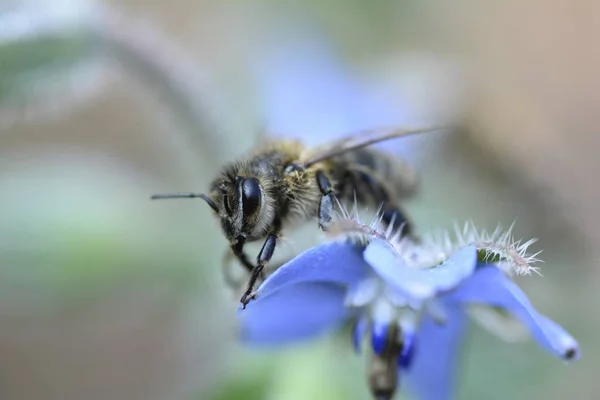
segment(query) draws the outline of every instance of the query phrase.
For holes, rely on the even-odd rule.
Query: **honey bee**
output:
[[[336,202],[356,202],[360,205],[381,207],[382,223],[404,225],[403,234],[411,234],[411,224],[401,209],[400,200],[413,194],[417,185],[417,177],[414,171],[401,160],[367,146],[394,138],[441,129],[437,127],[408,129],[379,129],[359,132],[311,149],[298,141],[283,139],[273,139],[252,150],[242,159],[225,166],[210,186],[209,194],[197,193],[173,193],[152,195],[151,199],[192,198],[201,198],[210,206],[220,221],[222,230],[230,245],[232,253],[251,274],[246,290],[241,299],[244,308],[251,299],[257,280],[262,276],[264,267],[271,259],[283,230],[316,217],[320,229],[325,230],[333,215]],[[254,264],[244,251],[245,243],[265,240]]]

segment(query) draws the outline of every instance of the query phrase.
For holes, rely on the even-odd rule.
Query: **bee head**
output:
[[[262,227],[265,222],[269,224],[272,221],[262,221],[261,219],[264,215],[263,205],[265,194],[264,190],[259,180],[255,177],[245,177],[237,176],[220,183],[217,190],[213,192],[218,208],[217,212],[221,222],[221,225],[226,237],[233,243],[242,240],[253,239],[261,233]]]
[[[202,198],[213,210],[220,220],[223,231],[228,240],[233,244],[262,237],[273,221],[273,210],[274,206],[263,186],[259,178],[227,175],[226,177],[220,178],[213,182],[210,196],[205,194],[189,193],[170,193],[153,195],[151,199],[196,198]]]

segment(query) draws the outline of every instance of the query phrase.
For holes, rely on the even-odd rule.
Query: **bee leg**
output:
[[[244,242],[240,240],[236,244],[231,246],[231,248],[234,254],[243,266],[250,272],[252,272],[254,268],[254,264],[250,262],[246,254],[243,252]]]
[[[333,187],[329,179],[323,171],[317,171],[316,176],[318,185],[321,192],[322,196],[319,202],[318,215],[318,223],[320,229],[325,230],[327,224],[331,221],[333,212],[334,198]]]
[[[402,236],[407,236],[412,235],[412,225],[398,206],[385,205],[383,210],[382,217],[382,222],[387,226],[393,229],[397,229],[402,227]]]
[[[367,187],[369,192],[373,195],[376,201],[379,201],[383,204],[382,209],[381,219],[384,224],[394,230],[398,229],[402,226],[402,236],[412,235],[412,224],[406,216],[401,207],[393,202],[390,202],[390,190],[384,182],[376,178],[368,171],[358,169],[353,170],[353,176]]]
[[[227,250],[224,255],[222,261],[222,272],[224,281],[227,287],[231,289],[235,293],[239,292],[241,288],[245,281],[245,279],[234,272],[233,268],[241,265],[245,267],[244,269],[252,272],[240,261],[239,257],[235,257],[240,263],[232,263],[232,259],[236,256],[229,250]],[[260,278],[264,280],[264,276],[262,274]],[[246,258],[244,253],[244,258]],[[253,267],[250,263],[249,265]]]
[[[223,255],[222,265],[222,269],[224,280],[227,286],[236,291],[240,283],[232,276],[231,265],[231,261],[233,254],[229,250]]]
[[[274,252],[278,235],[272,231],[267,237],[261,249],[257,258],[257,265],[253,268],[251,277],[248,283],[247,289],[241,299],[242,306],[243,310],[253,297],[254,295],[253,291],[257,280],[262,274],[265,265],[271,258]]]
[[[233,253],[237,258],[242,265],[248,272],[253,273],[255,268],[254,264],[249,260],[247,254],[243,250],[244,245],[244,241],[239,240],[236,244],[231,246],[231,249]],[[265,278],[262,272],[260,274],[260,278],[263,279]]]

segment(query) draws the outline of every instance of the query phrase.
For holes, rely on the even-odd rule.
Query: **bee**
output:
[[[218,177],[212,181],[209,193],[173,193],[152,195],[151,199],[200,198],[207,203],[219,219],[223,233],[229,242],[232,253],[251,274],[246,290],[240,301],[244,308],[252,298],[256,282],[263,274],[264,267],[271,259],[283,230],[315,218],[321,230],[326,230],[334,212],[334,206],[339,202],[356,201],[359,205],[380,207],[382,223],[403,225],[403,234],[410,235],[413,227],[402,210],[400,201],[414,193],[418,181],[415,172],[398,158],[367,146],[394,138],[441,129],[437,127],[408,129],[380,129],[358,132],[313,148],[308,147],[299,141],[284,139],[273,139],[256,147],[241,159],[224,167]],[[264,241],[254,264],[244,251],[245,243]]]

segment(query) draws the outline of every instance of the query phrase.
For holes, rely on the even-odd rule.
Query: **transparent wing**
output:
[[[380,128],[356,132],[338,140],[332,141],[309,150],[306,154],[303,154],[301,161],[306,168],[316,163],[324,160],[347,152],[391,139],[417,134],[445,129],[448,127],[438,126],[430,126],[417,128],[412,127]]]

